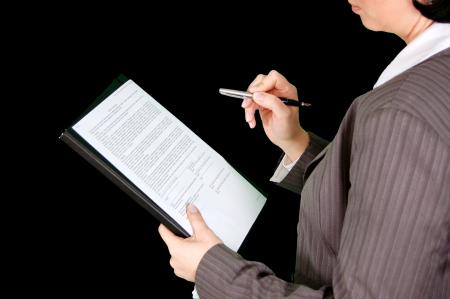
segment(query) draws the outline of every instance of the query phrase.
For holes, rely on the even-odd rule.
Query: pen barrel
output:
[[[301,106],[301,103],[299,101],[290,99],[282,98],[281,97],[281,101],[286,105],[291,106]]]
[[[296,106],[298,107],[303,106],[307,107],[312,105],[311,104],[303,102],[301,102],[297,100],[282,98],[281,97],[282,102],[286,105],[291,106]]]

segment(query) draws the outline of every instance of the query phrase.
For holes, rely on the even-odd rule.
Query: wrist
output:
[[[295,138],[294,138],[288,143],[279,147],[282,149],[286,156],[286,163],[288,164],[299,159],[299,157],[303,154],[307,147],[309,143],[310,139],[310,137],[308,133],[302,129],[301,129]]]

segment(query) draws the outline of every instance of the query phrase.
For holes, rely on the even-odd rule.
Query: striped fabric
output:
[[[280,185],[296,192],[302,191],[299,215],[296,271],[294,282],[287,282],[278,278],[263,264],[245,260],[224,245],[217,245],[206,253],[197,269],[196,285],[201,299],[216,298],[450,298],[450,49],[446,49],[355,100],[349,109],[333,141],[323,150],[326,143],[311,134],[311,143],[306,153]]]

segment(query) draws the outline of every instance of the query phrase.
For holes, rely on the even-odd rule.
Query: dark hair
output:
[[[426,0],[426,3],[421,3],[417,0],[413,0],[414,5],[420,12],[424,16],[428,18],[437,22],[450,23],[450,0]]]

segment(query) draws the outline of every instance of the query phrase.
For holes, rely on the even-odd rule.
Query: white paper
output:
[[[240,246],[266,201],[265,197],[245,179],[214,150],[134,82],[129,80],[74,125],[73,129],[110,162],[114,166],[164,210],[187,231],[192,235],[192,230],[186,216],[186,204],[192,202],[198,207],[210,228],[233,250],[237,250]]]

